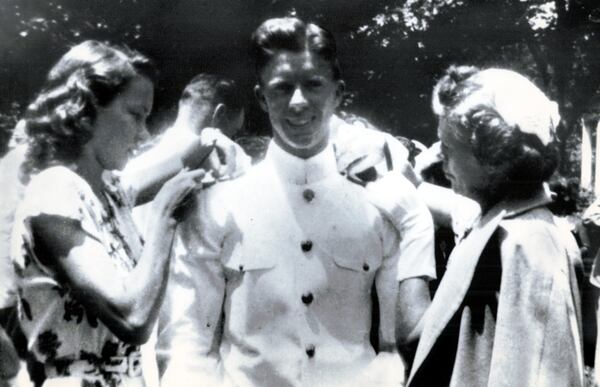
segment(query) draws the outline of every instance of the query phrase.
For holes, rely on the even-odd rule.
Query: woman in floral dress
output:
[[[29,146],[25,167],[32,177],[16,215],[11,242],[13,263],[17,272],[20,321],[28,341],[28,349],[43,366],[44,386],[142,386],[139,345],[147,340],[157,316],[166,286],[170,251],[176,224],[175,213],[184,199],[197,185],[204,171],[182,171],[165,183],[155,196],[154,207],[143,241],[132,222],[130,211],[135,201],[135,189],[124,189],[116,170],[122,170],[137,141],[146,133],[145,122],[153,103],[153,68],[147,58],[136,52],[94,41],[87,41],[74,47],[64,55],[49,73],[45,85],[25,115]]]

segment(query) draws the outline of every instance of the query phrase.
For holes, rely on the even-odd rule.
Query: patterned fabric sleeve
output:
[[[25,192],[24,198],[18,210],[15,219],[16,223],[13,232],[11,254],[17,264],[24,264],[18,260],[25,258],[22,253],[23,243],[27,244],[33,249],[33,240],[28,223],[28,219],[42,214],[62,217],[79,221],[83,230],[93,238],[101,240],[99,229],[102,213],[100,204],[85,181],[66,167],[53,167],[43,171],[32,179]]]

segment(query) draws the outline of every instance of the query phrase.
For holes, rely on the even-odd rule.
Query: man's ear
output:
[[[227,124],[227,108],[224,103],[219,103],[214,109],[212,115],[211,122],[211,126],[217,128],[222,129],[222,126]]]
[[[346,88],[345,83],[342,79],[337,81],[336,94],[336,108],[340,106],[343,100],[345,89]]]
[[[259,104],[264,111],[268,113],[268,108],[264,94],[262,89],[260,85],[258,83],[254,88],[254,92]]]

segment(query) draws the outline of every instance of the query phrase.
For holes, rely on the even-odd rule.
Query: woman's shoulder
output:
[[[84,179],[71,169],[65,166],[58,165],[47,168],[32,176],[31,180],[28,186],[28,189],[44,189],[48,192],[55,191],[61,189],[68,189],[77,188],[81,189],[90,187]]]
[[[573,235],[562,227],[558,226],[552,213],[546,207],[539,207],[514,217],[504,219],[500,222],[499,229],[501,237],[501,248],[504,255],[516,255],[536,266],[544,267],[548,266],[549,262],[569,254],[573,243]]]
[[[54,166],[43,170],[32,177],[25,190],[23,200],[20,205],[20,214],[30,216],[37,213],[43,213],[61,215],[70,217],[79,216],[78,209],[83,201],[94,201],[94,195],[89,185],[85,180],[72,170],[63,166]]]
[[[541,237],[546,236],[550,233],[555,233],[558,229],[555,223],[553,214],[545,207],[538,207],[512,216],[508,216],[502,219],[499,226],[513,239],[525,241],[529,240],[533,237]]]

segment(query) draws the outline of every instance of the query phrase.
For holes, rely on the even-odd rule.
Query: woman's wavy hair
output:
[[[313,23],[307,23],[295,17],[268,18],[255,30],[251,37],[251,56],[254,61],[256,75],[260,83],[260,76],[263,69],[278,51],[302,52],[308,50],[325,60],[331,67],[333,80],[341,80],[341,73],[337,55],[337,50],[335,40],[331,32]]]
[[[125,89],[131,79],[137,76],[144,76],[154,82],[156,75],[155,67],[147,57],[126,47],[119,47],[93,40],[87,40],[71,48],[50,70],[42,89],[33,102],[29,105],[25,114],[25,128],[29,148],[24,168],[26,172],[33,173],[56,164],[69,165],[80,157],[84,146],[93,136],[91,128],[96,116],[98,107],[106,106]]]
[[[509,195],[516,196],[526,196],[531,194],[532,190],[548,180],[556,169],[559,161],[555,138],[545,145],[538,135],[522,130],[519,120],[513,123],[508,122],[502,114],[503,107],[498,107],[493,85],[486,84],[486,78],[480,76],[485,70],[470,66],[451,66],[433,89],[433,109],[440,119],[445,121],[453,136],[458,140],[468,145],[476,158],[485,168],[490,180],[486,195],[498,198]],[[532,109],[526,112],[527,117],[524,124],[549,125],[548,130],[553,133],[559,120],[558,111],[555,115],[539,113]],[[539,97],[551,103],[529,80],[511,71],[513,77],[521,77],[523,82],[527,82],[534,94],[539,92]],[[515,94],[520,90],[513,90]],[[495,70],[505,72],[508,70]],[[545,117],[535,117],[541,115]]]

